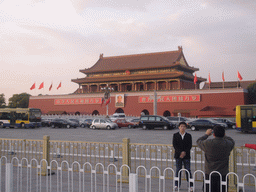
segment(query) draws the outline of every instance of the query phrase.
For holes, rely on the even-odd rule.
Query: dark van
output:
[[[139,126],[143,128],[142,129],[146,130],[146,129],[163,128],[165,130],[170,129],[174,129],[176,126],[166,118],[162,116],[152,115],[144,115],[146,116],[141,116],[140,119]]]

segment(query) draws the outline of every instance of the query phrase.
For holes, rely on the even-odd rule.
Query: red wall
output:
[[[208,91],[198,90],[198,93],[194,90],[190,93],[181,91],[177,94],[200,94],[200,102],[182,102],[160,103],[157,104],[157,114],[162,116],[165,111],[169,111],[172,116],[177,114],[177,112],[188,112],[187,116],[235,116],[235,112],[233,109],[238,105],[242,105],[246,104],[247,94],[239,88],[236,92],[222,90],[216,91]],[[35,96],[30,98],[29,103],[29,107],[40,108],[44,114],[50,111],[65,111],[68,113],[72,113],[79,112],[82,114],[92,114],[95,109],[101,114],[106,114],[106,105],[94,104],[62,105],[54,105],[54,98],[50,96]],[[136,96],[128,96],[130,95],[125,93],[125,107],[122,108],[125,114],[139,116],[143,110],[148,110],[149,114],[153,114],[153,103],[138,103],[138,99],[141,94],[139,91]],[[109,105],[109,115],[115,113],[118,108],[115,107],[115,98],[114,96],[110,98],[112,101]],[[205,111],[200,111],[207,106],[215,108]],[[72,95],[65,95],[65,97],[72,98]],[[170,95],[174,94],[170,90]],[[83,95],[81,93],[81,98]],[[63,97],[59,96],[61,98]]]

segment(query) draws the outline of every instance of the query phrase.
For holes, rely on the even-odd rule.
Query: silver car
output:
[[[101,119],[97,118],[93,120],[91,126],[92,129],[106,129],[111,130],[109,129],[114,129],[118,128],[118,125],[110,120],[111,119]]]

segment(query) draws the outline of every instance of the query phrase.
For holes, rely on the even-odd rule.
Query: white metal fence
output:
[[[0,191],[7,192],[29,192],[33,191],[40,192],[75,192],[131,192],[168,192],[174,190],[174,182],[179,180],[175,175],[175,171],[173,167],[166,167],[162,173],[159,167],[154,166],[148,169],[144,166],[137,166],[136,170],[133,174],[127,165],[122,165],[120,171],[118,171],[117,166],[112,164],[105,166],[101,163],[98,163],[94,166],[88,162],[81,164],[77,162],[70,163],[66,161],[58,162],[55,160],[50,161],[49,164],[44,160],[39,161],[35,159],[29,160],[25,158],[19,159],[15,157],[11,159],[7,159],[7,157],[0,157]],[[236,181],[235,185],[229,185],[229,189],[233,191],[237,191],[241,190],[251,192],[256,192],[256,178],[255,174],[246,174],[240,178],[236,173],[230,172],[227,176],[228,178],[232,176],[236,178]],[[192,171],[192,178],[189,182],[193,182],[194,191],[202,191],[203,183],[210,183],[210,180],[199,181],[195,179],[197,175],[205,176],[204,172],[200,170]],[[188,191],[189,187],[186,181],[182,180],[181,183],[182,184],[178,191]],[[128,171],[129,177],[124,176],[123,171]],[[227,186],[227,182],[222,182],[222,185]],[[169,175],[173,175],[172,179],[170,179]],[[187,170],[181,170],[183,173]],[[139,177],[139,175],[144,175],[143,177]],[[251,186],[247,184],[251,182]]]

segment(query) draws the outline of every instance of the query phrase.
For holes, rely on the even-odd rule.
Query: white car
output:
[[[111,130],[109,129],[114,129],[118,128],[118,125],[110,120],[111,119],[101,119],[97,118],[93,120],[91,126],[92,129],[106,129]]]
[[[110,117],[111,121],[114,121],[118,119],[125,119],[126,117],[127,116],[123,113],[115,113],[111,116]]]

